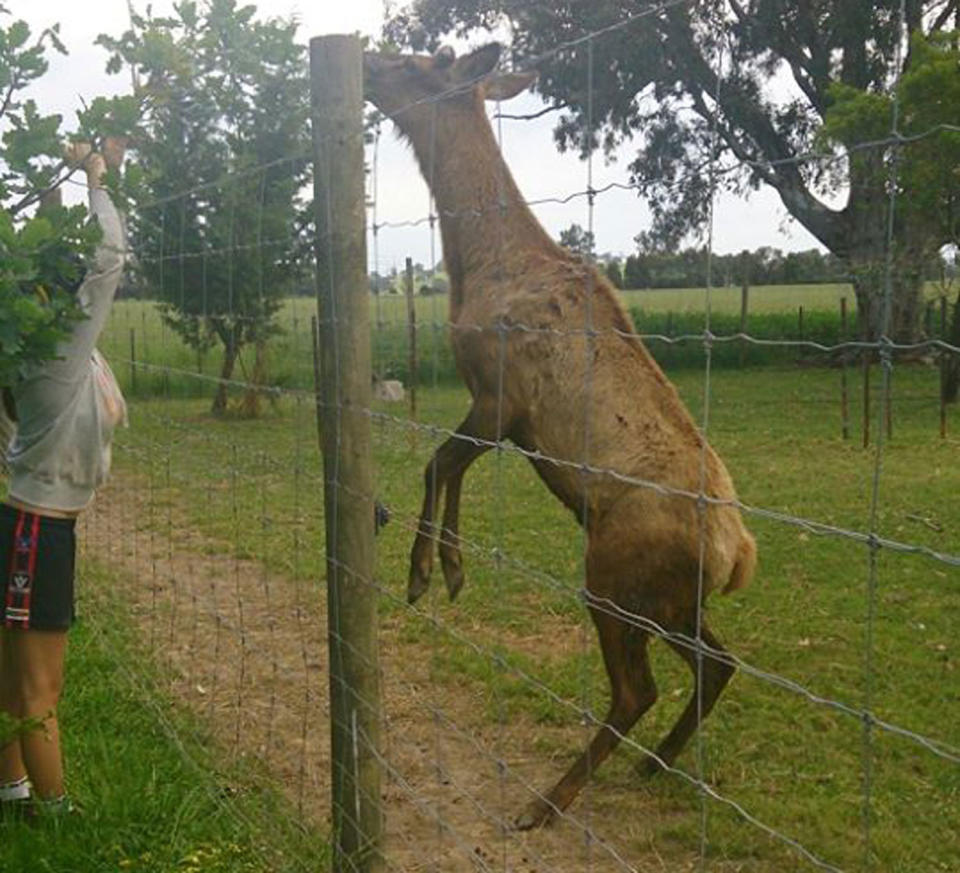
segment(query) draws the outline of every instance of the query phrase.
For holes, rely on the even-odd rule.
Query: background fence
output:
[[[959,351],[942,338],[938,312],[928,340],[913,346],[861,341],[833,315],[789,313],[781,326],[717,314],[710,280],[697,315],[654,315],[631,299],[638,332],[664,367],[738,483],[739,507],[758,540],[761,567],[751,588],[734,598],[711,601],[711,619],[740,672],[687,752],[657,780],[643,781],[633,772],[681,709],[691,685],[680,664],[653,647],[661,698],[553,827],[526,833],[512,829],[513,817],[581,752],[606,711],[607,682],[584,604],[693,650],[699,660],[719,657],[698,638],[683,638],[583,591],[584,536],[531,472],[525,452],[499,439],[465,478],[461,536],[468,580],[456,604],[447,604],[438,576],[424,601],[406,604],[407,555],[418,523],[424,465],[467,410],[467,394],[454,380],[445,299],[417,299],[413,333],[406,301],[360,295],[329,272],[342,270],[340,235],[364,202],[325,161],[357,159],[360,139],[358,105],[349,136],[316,131],[321,311],[307,297],[285,300],[275,318],[282,331],[263,346],[268,381],[256,379],[253,348],[225,378],[218,353],[189,351],[147,301],[118,302],[104,347],[131,399],[131,428],[118,439],[115,476],[83,522],[88,573],[107,573],[129,606],[130,628],[145,662],[124,668],[161,713],[175,699],[193,712],[189,733],[176,729],[183,751],[212,744],[240,764],[236,785],[209,785],[226,813],[240,816],[233,794],[255,791],[321,836],[332,832],[338,869],[541,871],[588,870],[952,870],[960,863],[955,615],[960,604],[956,449],[939,396],[938,362]],[[160,281],[195,297],[205,289],[179,284],[187,263],[235,259],[238,270],[274,256],[270,240],[239,237],[219,249],[190,249],[175,232],[162,234],[159,249],[134,251],[139,262],[165,264]],[[345,413],[370,434],[374,475],[352,486],[329,461],[363,445],[336,425]],[[374,598],[369,641],[327,615],[344,593]],[[364,399],[363,346],[368,335],[373,373],[406,381],[407,400]],[[168,228],[197,201],[193,190],[139,208],[137,222]],[[556,48],[594,66],[608,34],[644,24],[639,15]],[[396,225],[418,221],[435,238],[436,209],[429,216],[371,217],[369,242],[378,273],[377,242]],[[262,183],[288,184],[303,156],[291,156],[285,170],[256,168]],[[584,188],[585,227],[603,203],[587,164]],[[355,337],[343,334],[349,302],[372,308],[369,331],[359,315]],[[655,489],[680,501],[699,498],[611,470],[627,487]],[[342,95],[336,76],[357,74],[335,51],[323,79]],[[315,869],[317,859],[291,840],[289,869]],[[872,448],[841,437],[853,422],[872,427]],[[372,545],[374,500],[388,507],[392,519]],[[221,386],[227,387],[231,414],[212,418],[208,407]],[[328,442],[326,472],[318,451],[318,415]],[[360,677],[345,686],[330,654]],[[355,550],[342,542],[343,524],[356,525]],[[227,177],[208,184],[230,189],[242,180]],[[98,586],[88,585],[83,598],[95,607]],[[410,336],[418,345],[419,367],[410,363]],[[360,354],[361,364],[342,364],[346,351]]]

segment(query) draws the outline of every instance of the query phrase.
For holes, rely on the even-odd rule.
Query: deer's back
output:
[[[591,267],[572,260],[529,259],[510,275],[506,270],[466,288],[453,333],[455,354],[463,377],[473,393],[504,391],[503,409],[514,416],[508,436],[526,450],[544,456],[533,464],[551,491],[581,519],[586,508],[587,524],[623,526],[625,535],[641,530],[691,558],[699,552],[699,523],[695,500],[662,490],[699,493],[703,476],[705,494],[723,500],[735,499],[735,490],[724,464],[702,437],[672,384],[633,333],[633,326],[607,280]],[[726,584],[745,538],[753,545],[735,508],[715,507],[707,511],[708,573],[719,587]],[[584,459],[593,472],[584,477]]]

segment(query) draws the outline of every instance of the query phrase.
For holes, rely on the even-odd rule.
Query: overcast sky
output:
[[[12,0],[12,14],[27,20],[35,34],[58,21],[69,56],[50,55],[51,69],[32,93],[43,112],[61,112],[66,130],[76,127],[75,113],[81,99],[128,90],[129,75],[106,76],[106,52],[93,44],[97,33],[118,34],[128,26],[127,0],[97,0],[85,3],[69,0]],[[504,121],[502,127],[505,156],[526,199],[562,198],[586,188],[587,166],[574,156],[558,154],[553,142],[550,116],[534,121]],[[716,212],[714,248],[721,253],[767,245],[789,250],[812,248],[817,243],[800,225],[790,219],[773,191],[763,190],[746,201],[721,197]],[[390,133],[381,138],[378,163],[378,222],[399,222],[422,218],[428,213],[428,194],[408,149]],[[296,15],[303,43],[318,34],[350,32],[377,35],[383,19],[383,0],[270,0],[259,5],[274,15]],[[649,215],[642,200],[633,193],[615,190],[598,197],[593,219],[598,251],[628,254],[634,250],[633,236],[649,226]],[[382,271],[400,265],[407,255],[428,264],[432,247],[428,229],[382,229],[376,250]],[[554,236],[575,221],[585,227],[588,220],[586,200],[578,197],[566,205],[549,204],[535,207],[536,214]],[[627,180],[626,164],[632,151],[626,146],[614,165],[595,157],[593,169],[594,188]],[[530,113],[543,106],[531,93],[506,104],[505,112]],[[161,13],[172,5],[165,0],[153,2],[154,13]],[[134,0],[135,9],[146,8],[142,0]],[[370,246],[371,267],[374,253]]]

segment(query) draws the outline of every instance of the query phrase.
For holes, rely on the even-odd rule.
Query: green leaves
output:
[[[11,385],[26,369],[54,356],[58,343],[67,336],[73,324],[83,317],[72,294],[67,289],[76,287],[82,276],[84,257],[90,256],[100,238],[99,226],[87,222],[86,208],[40,205],[45,193],[58,187],[70,173],[62,158],[64,137],[60,115],[45,115],[35,101],[22,96],[29,87],[47,71],[46,51],[66,53],[56,24],[34,37],[25,21],[9,20],[10,12],[0,5],[0,122],[4,131],[0,144],[0,307],[0,385]],[[80,115],[76,136],[95,141],[107,135],[126,135],[137,125],[141,111],[139,99],[129,97],[95,98]],[[109,181],[120,184],[114,173]]]
[[[302,234],[299,216],[307,168],[309,101],[304,48],[295,42],[295,22],[257,16],[255,7],[228,0],[211,0],[205,3],[179,2],[170,17],[135,16],[128,32],[97,38],[112,53],[109,69],[114,72],[131,66],[142,83],[143,116],[136,173],[128,173],[124,191],[130,199],[130,236],[147,294],[161,301],[164,320],[186,343],[201,353],[218,343],[225,348],[224,379],[243,345],[264,343],[277,329],[273,320],[282,299],[304,281],[298,250]]]
[[[46,47],[63,52],[57,26],[44,31],[31,44],[31,32],[25,21],[4,22],[9,13],[0,6],[0,121],[5,129],[0,145],[0,238],[0,385],[12,385],[26,369],[55,355],[57,344],[66,337],[72,324],[82,316],[73,298],[61,288],[75,283],[79,276],[81,255],[91,250],[99,235],[99,228],[85,226],[86,211],[82,207],[71,209],[47,208],[40,214],[29,215],[29,208],[44,189],[54,185],[62,168],[60,115],[44,115],[33,100],[21,98],[25,89],[47,71]]]
[[[7,211],[0,211],[0,385],[12,385],[28,368],[54,356],[59,342],[67,336],[72,325],[83,317],[74,297],[63,289],[74,286],[79,280],[82,267],[80,253],[92,251],[100,234],[99,227],[85,223],[85,211],[81,206],[70,209],[55,207],[44,210],[44,214],[15,225]]]
[[[874,173],[874,185],[883,186],[892,175],[890,161],[895,160],[898,185],[898,219],[901,225],[909,228],[913,247],[928,251],[957,238],[960,228],[960,134],[943,126],[960,126],[960,51],[956,47],[956,33],[937,33],[927,36],[917,31],[911,40],[909,61],[893,94],[861,89],[842,83],[834,83],[829,90],[831,103],[818,136],[823,145],[838,143],[850,148],[866,142],[890,139],[896,112],[898,132],[906,139],[902,145],[884,150],[886,161],[868,163],[870,156],[853,154],[852,161],[863,165],[863,173]]]

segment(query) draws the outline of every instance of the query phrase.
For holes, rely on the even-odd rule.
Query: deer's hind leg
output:
[[[443,520],[438,550],[445,582],[450,599],[454,601],[464,582],[459,535],[459,511],[462,481],[470,462],[449,478],[446,488]]]
[[[735,671],[735,667],[721,656],[727,651],[701,621],[701,641],[714,652],[704,651],[699,670],[695,642],[685,643],[667,640],[669,644],[689,666],[694,677],[694,689],[692,697],[672,729],[655,751],[658,758],[648,757],[641,765],[642,771],[649,775],[659,772],[664,765],[671,766],[703,719],[708,715]],[[701,675],[701,692],[699,705],[697,689],[698,671]],[[693,639],[695,632],[688,635]]]
[[[417,532],[411,552],[408,588],[408,601],[412,604],[428,589],[433,560],[433,545],[437,535],[434,522],[440,498],[446,489],[444,524],[452,523],[452,534],[441,532],[440,549],[447,584],[452,598],[462,585],[462,572],[457,534],[459,501],[462,478],[470,464],[491,448],[500,435],[497,429],[498,421],[508,421],[502,408],[498,410],[497,399],[477,397],[467,416],[452,436],[442,443],[426,466],[424,473],[424,498]]]
[[[548,793],[532,801],[515,822],[517,829],[528,829],[547,824],[570,805],[592,773],[611,752],[639,719],[657,700],[657,692],[648,657],[648,632],[624,620],[621,616],[604,611],[601,607],[591,607],[590,611],[598,632],[603,656],[611,687],[611,702],[605,719],[587,749]]]

